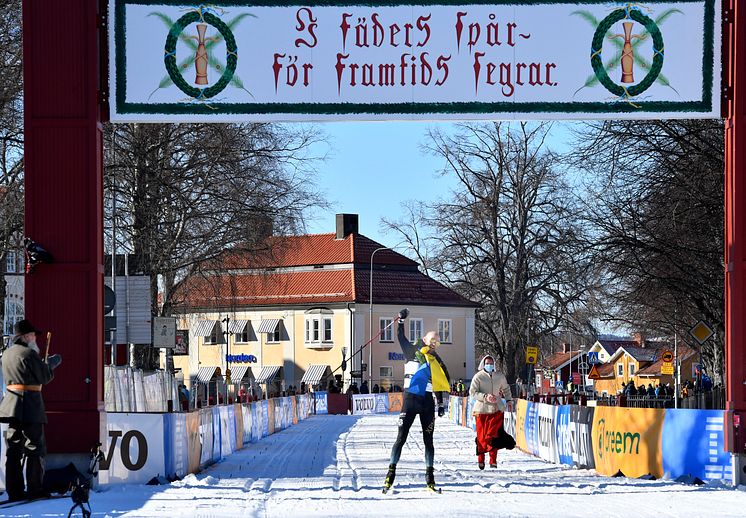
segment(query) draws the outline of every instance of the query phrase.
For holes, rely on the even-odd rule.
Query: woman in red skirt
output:
[[[503,425],[504,412],[508,405],[512,405],[512,394],[504,374],[495,370],[495,362],[492,356],[486,355],[479,364],[479,369],[472,379],[469,392],[470,396],[475,399],[473,413],[476,419],[476,437],[478,464],[480,469],[485,469],[485,453],[489,453],[490,463],[490,468],[496,468],[496,457],[498,448],[494,443]]]

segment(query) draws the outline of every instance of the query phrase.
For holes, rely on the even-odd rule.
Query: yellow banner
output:
[[[515,438],[517,447],[525,452],[529,452],[525,435],[525,421],[527,410],[527,401],[519,398],[516,405],[516,413]]]
[[[663,409],[600,407],[595,407],[592,434],[595,469],[600,474],[610,476],[620,471],[627,477],[633,478],[648,474],[659,477],[663,475],[661,448],[662,429],[665,412]]]

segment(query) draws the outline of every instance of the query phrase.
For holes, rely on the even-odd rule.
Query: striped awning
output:
[[[255,383],[268,383],[272,382],[277,375],[281,367],[279,366],[263,366],[257,376],[256,374]]]
[[[216,320],[199,320],[194,332],[196,336],[202,337],[206,337],[211,335],[217,322]]]
[[[228,332],[232,334],[239,334],[244,332],[246,326],[249,322],[249,320],[230,320]]]
[[[197,380],[204,383],[208,382],[212,380],[218,367],[216,366],[206,366],[204,367],[200,367],[197,376]]]
[[[241,381],[245,378],[250,378],[251,374],[250,365],[237,365],[230,368],[231,372],[231,382],[235,383]]]
[[[306,371],[301,381],[304,382],[308,385],[316,385],[321,381],[325,374],[331,368],[327,365],[311,365]]]
[[[282,319],[268,319],[266,320],[262,320],[257,330],[258,333],[274,333],[278,325]]]

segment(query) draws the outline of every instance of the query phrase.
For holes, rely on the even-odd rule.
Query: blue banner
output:
[[[228,418],[228,430],[229,444],[232,452],[237,450],[236,423],[235,406],[227,406]]]
[[[564,405],[557,408],[556,419],[555,423],[556,441],[558,457],[559,462],[571,466],[574,464],[573,459],[573,447],[572,440],[574,434],[571,433],[571,426],[570,413],[571,407],[568,405]]]
[[[724,410],[709,410],[667,409],[665,415],[662,434],[662,459],[664,472],[673,478],[683,475],[691,475],[704,481],[718,479],[722,479],[732,483],[731,462],[730,454],[724,450]]]
[[[327,391],[314,392],[315,406],[315,414],[320,415],[324,414],[328,414]]]
[[[266,437],[269,436],[269,401],[265,399],[260,402],[261,410],[261,414],[262,420],[261,418],[262,428],[262,437]]]

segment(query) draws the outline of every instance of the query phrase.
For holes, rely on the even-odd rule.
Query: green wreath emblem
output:
[[[653,20],[636,9],[625,8],[614,11],[600,22],[593,36],[591,54],[591,64],[596,77],[603,86],[613,94],[626,99],[639,95],[648,89],[657,79],[661,71],[664,60],[664,44],[660,30]],[[653,40],[653,61],[649,71],[641,82],[628,88],[618,84],[612,81],[605,69],[601,57],[602,46],[604,37],[613,24],[624,19],[631,19],[642,24],[651,35]]]
[[[183,92],[189,96],[199,100],[209,99],[221,92],[230,82],[236,70],[238,56],[235,38],[229,27],[217,17],[210,13],[201,13],[197,11],[192,11],[179,18],[172,26],[166,38],[164,61],[166,69],[173,83]],[[226,67],[218,82],[212,86],[202,89],[194,87],[186,82],[179,71],[176,59],[176,46],[179,36],[187,26],[197,22],[204,22],[216,28],[222,36],[226,44]]]

